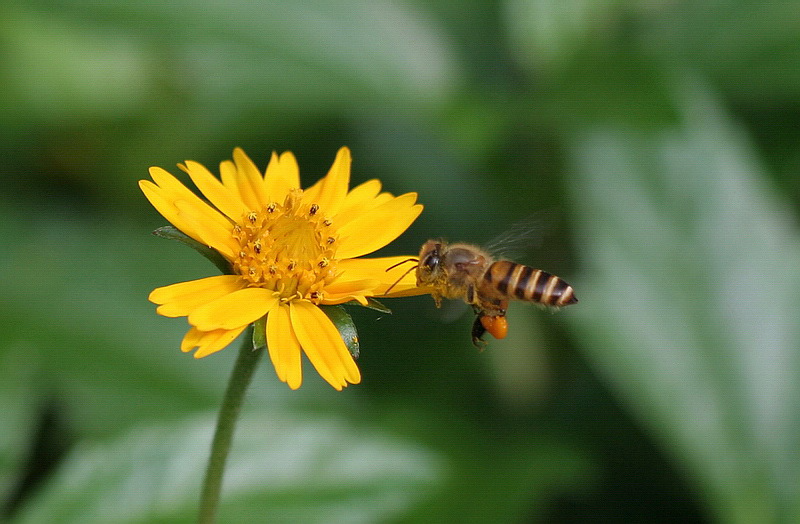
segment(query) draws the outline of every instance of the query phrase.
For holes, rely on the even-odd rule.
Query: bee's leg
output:
[[[482,351],[485,347],[487,343],[483,340],[482,336],[486,333],[486,329],[482,324],[480,315],[476,316],[476,317],[472,327],[472,342],[475,347]]]
[[[474,286],[471,284],[467,287],[466,294],[466,301],[468,304],[472,304],[473,306],[476,304],[475,295],[475,290]]]
[[[439,293],[433,292],[431,294],[437,308],[441,308],[442,298],[442,297]]]

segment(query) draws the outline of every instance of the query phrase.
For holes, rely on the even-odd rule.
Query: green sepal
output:
[[[190,247],[195,250],[210,261],[224,274],[233,274],[233,270],[229,262],[217,251],[191,238],[173,226],[168,225],[156,229],[153,234],[160,237],[172,240],[176,240]]]
[[[360,347],[356,327],[351,317],[341,305],[323,305],[319,306],[337,328],[341,337],[353,358],[358,359],[360,352]]]
[[[267,316],[265,315],[253,323],[253,335],[252,333],[253,349],[258,350],[263,348],[267,346],[266,333],[266,322]]]
[[[392,313],[391,309],[390,309],[382,303],[375,299],[370,297],[366,297],[367,305],[362,305],[359,301],[354,300],[344,303],[344,305],[353,306],[359,306],[364,307],[388,314]]]

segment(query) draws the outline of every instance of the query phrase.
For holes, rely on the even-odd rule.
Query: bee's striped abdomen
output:
[[[577,302],[572,287],[563,280],[552,274],[517,263],[503,260],[495,262],[491,265],[484,275],[484,282],[491,286],[504,296],[521,300],[530,301],[552,306],[564,306]]]

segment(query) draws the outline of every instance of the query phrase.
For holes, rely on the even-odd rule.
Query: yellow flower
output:
[[[368,297],[382,295],[406,269],[399,267],[387,272],[387,268],[409,257],[357,258],[385,246],[404,232],[422,211],[415,192],[396,197],[381,190],[381,182],[372,179],[348,191],[351,160],[350,150],[341,147],[327,175],[305,191],[300,188],[298,165],[292,153],[273,154],[264,175],[241,149],[234,149],[233,158],[220,164],[221,181],[196,161],[178,165],[208,200],[207,204],[165,170],[154,166],[149,170],[153,181],[143,180],[139,184],[146,197],[162,215],[185,234],[220,253],[230,263],[232,273],[156,288],[148,298],[158,305],[157,313],[170,317],[186,316],[191,327],[180,346],[184,353],[198,347],[194,355],[198,359],[225,348],[249,325],[266,315],[266,337],[269,353],[279,379],[296,390],[302,383],[301,348],[321,376],[338,390],[361,381],[360,373],[337,329],[319,306],[337,304],[355,300],[366,306]],[[392,290],[394,295],[415,294],[414,274],[406,275]]]

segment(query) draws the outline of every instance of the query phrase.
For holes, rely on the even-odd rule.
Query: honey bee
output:
[[[472,343],[480,349],[486,344],[482,337],[487,332],[499,340],[506,337],[508,329],[506,314],[509,301],[514,299],[532,302],[554,307],[566,306],[578,302],[571,285],[560,278],[547,272],[507,260],[494,260],[487,252],[476,246],[464,243],[449,244],[441,240],[428,240],[421,248],[418,259],[406,260],[416,262],[416,277],[418,287],[427,286],[433,288],[432,296],[438,308],[442,298],[460,299],[472,306],[476,314],[472,329]]]

